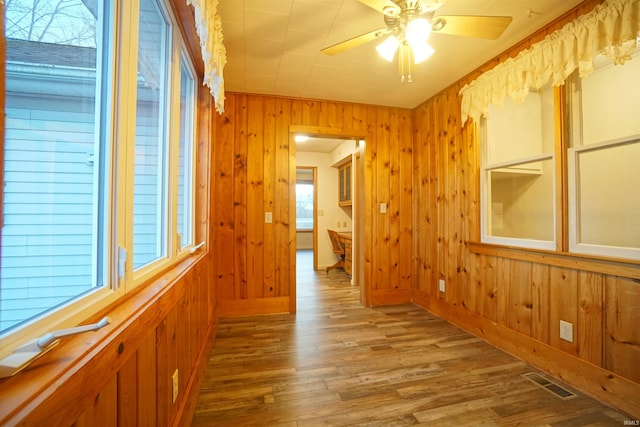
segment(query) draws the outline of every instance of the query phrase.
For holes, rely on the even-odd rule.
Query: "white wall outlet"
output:
[[[561,339],[569,342],[573,342],[573,325],[572,323],[561,320],[560,321],[560,337]]]
[[[177,399],[178,395],[179,385],[178,373],[178,369],[176,369],[173,374],[172,377],[172,402],[175,403]]]
[[[381,212],[383,214],[387,212],[387,204],[385,203],[380,203],[380,214]]]
[[[445,281],[444,279],[440,279],[439,282],[439,291],[441,292],[445,292]]]
[[[265,223],[272,223],[272,212],[265,212]]]

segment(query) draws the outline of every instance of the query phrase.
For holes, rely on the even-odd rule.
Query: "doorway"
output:
[[[315,168],[315,194],[314,210],[315,214],[313,246],[314,270],[320,271],[336,262],[327,230],[332,229],[352,236],[351,281],[354,286],[358,286],[362,302],[364,298],[364,243],[364,167],[365,133],[360,130],[352,130],[298,126],[291,125],[290,130],[290,137],[292,152],[290,167],[296,171],[296,183],[290,188],[297,193],[296,187],[300,170]],[[339,168],[347,162],[351,164],[350,184],[351,188],[351,197],[348,203],[340,202]],[[291,280],[291,311],[295,313],[296,282]],[[297,241],[303,235],[296,232],[293,244],[295,248],[308,246]],[[295,278],[298,273],[298,265],[294,265],[291,277]],[[306,137],[304,142],[296,142],[296,137],[302,135]],[[295,217],[290,219],[291,223],[297,223],[297,213],[291,212]],[[321,149],[317,144],[326,144]]]

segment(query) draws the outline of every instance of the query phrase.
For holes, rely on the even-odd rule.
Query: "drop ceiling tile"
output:
[[[247,74],[246,90],[251,93],[272,94],[275,84],[275,76],[270,75],[258,74]]]
[[[287,27],[289,23],[289,16],[287,15],[274,13],[262,12],[254,10],[245,10],[245,30],[246,34],[250,34],[252,38],[261,38],[269,40],[278,40],[282,41],[285,39],[287,32]]]
[[[256,58],[261,58],[267,60],[278,60],[279,62],[282,53],[283,45],[282,41],[253,38],[246,40],[245,55]]]
[[[223,1],[219,2],[217,10],[223,21],[228,21],[243,22],[244,18],[244,3],[241,1],[234,0],[236,1]]]
[[[284,44],[284,51],[290,53],[297,53],[309,56],[320,54],[320,51],[324,46],[323,42],[324,38],[310,32],[298,31],[289,29]]]
[[[244,0],[244,5],[246,9],[268,13],[273,13],[289,15],[293,2],[293,0]],[[243,3],[240,1],[236,0],[234,1],[238,3]]]
[[[281,56],[280,66],[280,70],[285,70],[291,72],[298,72],[308,74],[312,68],[315,60],[315,56],[302,55],[290,52],[286,52]]]
[[[294,4],[291,13],[291,20],[289,24],[289,29],[293,31],[297,31],[309,33],[321,34],[325,34],[330,30],[339,9],[337,6],[330,6],[319,3],[315,3],[298,0]]]

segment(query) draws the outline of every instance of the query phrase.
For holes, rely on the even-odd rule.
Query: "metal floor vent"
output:
[[[537,385],[559,397],[560,399],[567,400],[577,397],[577,394],[563,387],[558,384],[553,382],[537,373],[529,373],[523,374],[523,376]]]

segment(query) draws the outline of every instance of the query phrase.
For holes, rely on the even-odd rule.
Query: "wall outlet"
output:
[[[265,223],[272,223],[272,212],[265,212]]]
[[[572,323],[561,320],[560,321],[560,337],[561,339],[569,342],[573,342],[573,325]]]
[[[439,282],[439,291],[441,292],[445,292],[445,281],[444,279],[440,279]]]
[[[175,403],[177,399],[178,395],[179,385],[178,373],[178,369],[176,369],[173,374],[172,377],[172,402]]]

